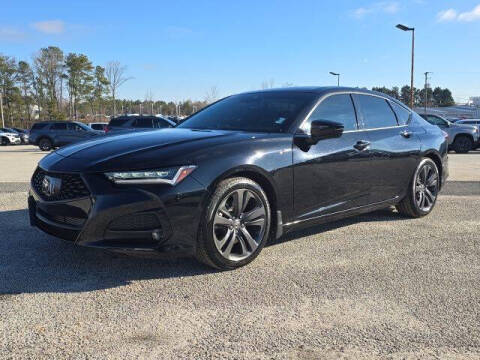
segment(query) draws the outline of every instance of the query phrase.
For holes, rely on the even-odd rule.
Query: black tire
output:
[[[10,142],[8,138],[4,137],[2,137],[1,140],[0,144],[3,146],[5,146],[9,144]]]
[[[455,139],[452,145],[452,147],[456,153],[467,153],[471,150],[473,149],[473,145],[474,145],[473,141],[469,136],[463,135],[458,135]]]
[[[201,222],[197,241],[196,258],[201,262],[212,267],[223,270],[231,270],[246,265],[256,258],[267,242],[270,233],[271,215],[271,208],[266,194],[259,184],[247,178],[238,177],[224,180],[217,187],[210,200]],[[215,218],[220,214],[220,205],[226,206],[226,202],[231,195],[237,192],[244,193],[248,193],[249,197],[254,194],[255,198],[249,198],[245,203],[252,201],[258,202],[259,207],[263,206],[262,212],[263,228],[261,234],[257,234],[258,238],[256,249],[249,248],[250,252],[247,257],[236,260],[227,259],[221,252],[216,242],[217,234],[213,232],[218,231],[214,222]],[[240,240],[236,238],[236,231],[231,240],[239,250],[245,250],[246,239],[242,230],[249,226],[242,223],[238,232]]]
[[[437,200],[440,183],[440,175],[437,166],[434,161],[429,158],[423,158],[420,162],[411,180],[408,188],[408,192],[404,199],[396,205],[396,207],[399,213],[405,216],[416,218],[422,217],[430,213],[433,209]],[[435,195],[431,205],[428,209],[422,208],[419,206],[417,198],[418,197],[417,190],[417,180],[422,171],[427,166],[432,172],[436,178],[436,186],[435,191],[429,186],[430,195],[431,194]]]
[[[50,151],[53,147],[53,145],[50,139],[46,138],[41,138],[38,144],[40,150],[43,151]]]

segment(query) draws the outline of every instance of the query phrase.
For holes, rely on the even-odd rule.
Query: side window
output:
[[[357,130],[357,125],[355,111],[350,94],[331,95],[321,102],[313,112],[309,118],[308,125],[315,120],[327,120],[342,123],[345,131],[353,130]],[[307,129],[301,129],[305,131]]]
[[[392,101],[389,103],[391,104],[393,109],[397,116],[397,118],[399,125],[406,125],[408,122],[410,118],[411,114],[407,109],[400,105]]]
[[[152,119],[148,118],[139,118],[134,122],[133,127],[138,128],[152,128]]]
[[[32,130],[39,130],[46,127],[49,124],[45,123],[36,123],[32,126]]]
[[[354,95],[355,102],[359,107],[360,112],[362,116],[363,125],[365,129],[370,129],[390,127],[398,125],[395,115],[386,100],[380,97],[367,95]]]
[[[53,130],[67,130],[67,124],[65,123],[54,123],[51,127],[50,129]]]
[[[167,128],[171,127],[170,124],[163,120],[159,119],[157,120],[155,120],[157,124],[157,126],[155,127],[162,128]]]
[[[444,120],[436,116],[432,115],[427,115],[426,118],[426,120],[430,123],[434,125],[441,126],[446,126],[447,124],[448,123]]]

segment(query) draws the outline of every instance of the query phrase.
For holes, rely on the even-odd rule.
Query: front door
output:
[[[315,218],[368,204],[370,186],[369,177],[369,160],[370,156],[368,142],[363,132],[359,131],[352,99],[350,94],[335,94],[327,97],[317,106],[310,116],[300,127],[297,131],[309,134],[311,121],[318,120],[326,120],[338,122],[344,124],[344,132],[341,137],[321,140],[316,144],[304,149],[294,145],[293,150],[294,184],[294,214],[297,221]]]

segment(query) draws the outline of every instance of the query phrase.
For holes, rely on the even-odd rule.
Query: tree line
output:
[[[2,101],[4,117],[6,126],[29,128],[34,121],[55,119],[56,120],[105,121],[108,116],[115,116],[120,113],[133,113],[175,115],[188,115],[216,99],[216,91],[203,101],[186,100],[178,103],[163,101],[154,101],[152,94],[147,94],[144,100],[117,99],[118,90],[123,84],[132,78],[126,75],[126,67],[115,61],[108,62],[105,67],[98,65],[94,66],[87,55],[74,53],[65,54],[59,47],[50,46],[41,49],[35,54],[30,62],[22,60],[18,61],[13,57],[0,54],[0,97]]]
[[[451,106],[455,104],[451,91],[447,88],[436,87],[432,90],[430,87],[419,89],[414,87],[414,107],[422,107],[426,105],[429,107],[442,107]],[[410,105],[410,101],[411,95],[410,86],[406,85],[401,88],[395,86],[391,88],[383,87],[372,87],[373,91],[381,92],[401,101],[406,105]]]
[[[22,60],[18,61],[13,57],[0,54],[0,92],[6,126],[29,128],[34,121],[53,119],[57,120],[104,121],[109,117],[122,113],[160,114],[169,115],[189,115],[217,99],[219,90],[214,86],[208,90],[203,101],[187,100],[177,103],[171,101],[153,100],[153,96],[149,91],[143,100],[117,99],[118,90],[123,84],[131,79],[126,73],[126,67],[115,61],[110,61],[106,66],[94,65],[87,55],[74,53],[65,54],[59,47],[50,46],[41,49],[35,54],[30,62]],[[450,89],[437,87],[433,89],[426,89],[427,106],[449,106],[455,104]],[[406,85],[401,88],[372,87],[373,90],[385,93],[410,105],[410,87]],[[414,88],[414,106],[425,106],[425,89]],[[266,89],[273,87],[274,79],[261,83],[261,88]],[[284,85],[284,87],[292,86],[291,82]]]

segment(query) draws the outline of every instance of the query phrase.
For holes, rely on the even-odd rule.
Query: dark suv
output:
[[[48,151],[53,148],[84,140],[87,140],[100,135],[104,135],[103,131],[98,131],[94,130],[82,123],[77,122],[57,121],[47,121],[35,123],[30,130],[29,140],[30,144],[38,145],[42,151]]]
[[[165,118],[154,116],[120,116],[110,120],[109,124],[105,130],[107,133],[114,132],[116,133],[121,132],[142,131],[147,130],[176,127],[175,122]]]

